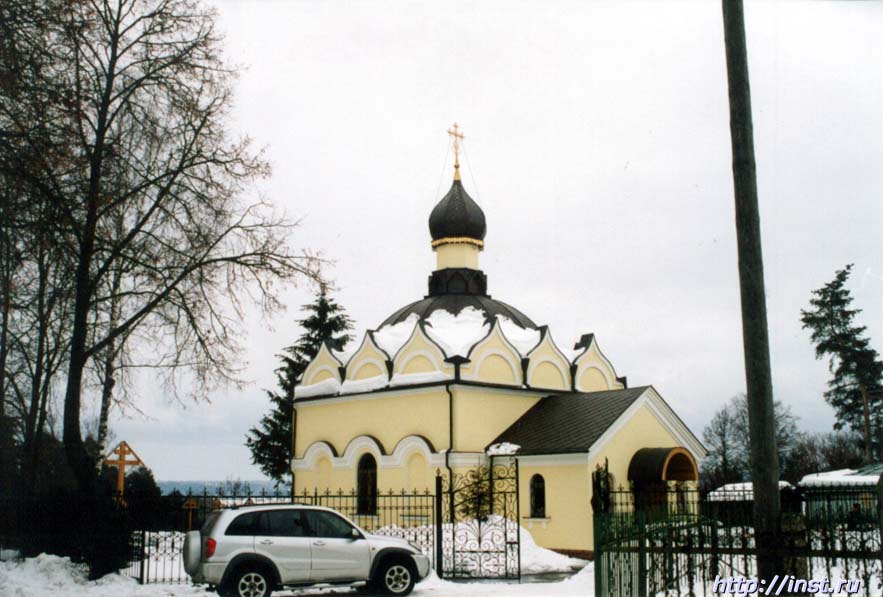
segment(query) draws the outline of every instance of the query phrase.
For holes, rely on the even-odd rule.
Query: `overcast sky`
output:
[[[698,436],[716,409],[744,386],[725,62],[719,2],[248,2],[217,2],[228,60],[243,66],[232,127],[265,148],[275,172],[258,190],[302,222],[294,241],[335,261],[329,272],[339,289],[335,295],[357,323],[358,335],[377,326],[396,309],[423,296],[434,262],[427,225],[429,211],[450,186],[452,160],[446,129],[456,120],[465,133],[464,185],[486,212],[488,231],[481,264],[488,277],[490,294],[514,305],[540,324],[548,324],[557,343],[570,346],[583,333],[594,332],[602,349],[631,386],[653,384]],[[883,3],[763,2],[745,6],[775,398],[792,407],[805,430],[830,430],[834,414],[821,398],[828,375],[798,318],[811,293],[847,263],[856,263],[850,287],[878,351],[883,351],[883,64]],[[274,386],[275,355],[301,333],[293,323],[313,289],[306,286],[285,293],[288,311],[270,321],[248,320],[245,344],[250,388],[218,392],[210,403],[184,407],[167,399],[159,385],[143,377],[136,388],[143,415],[113,416],[113,433],[129,442],[159,479],[261,479],[243,443],[244,434],[269,406],[262,389]]]

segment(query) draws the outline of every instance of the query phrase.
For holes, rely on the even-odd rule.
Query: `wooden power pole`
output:
[[[779,544],[780,528],[779,467],[776,442],[761,241],[753,137],[753,130],[743,6],[741,0],[722,0],[729,96],[733,172],[743,335],[743,345],[749,415],[749,435],[751,450],[751,467],[753,483],[755,540],[758,548],[758,577],[769,580],[782,571],[780,558],[770,557]]]

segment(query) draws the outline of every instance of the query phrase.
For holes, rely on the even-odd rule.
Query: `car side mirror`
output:
[[[355,528],[351,528],[351,538],[354,540],[362,539],[363,537],[359,530]]]

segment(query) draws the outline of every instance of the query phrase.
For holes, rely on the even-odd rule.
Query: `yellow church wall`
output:
[[[382,375],[386,375],[386,372],[379,367],[376,363],[368,361],[357,362],[352,375],[347,369],[347,379],[357,380],[366,379]]]
[[[555,389],[569,389],[567,380],[553,362],[547,361],[543,361],[535,366],[528,378],[530,386],[537,387]]]
[[[434,372],[436,368],[432,362],[426,356],[419,355],[409,357],[399,372],[406,374]]]
[[[517,370],[511,362],[499,354],[485,354],[483,358],[476,368],[476,377],[482,381],[491,383],[512,384],[516,384],[518,380]]]
[[[453,395],[454,450],[462,452],[483,452],[486,446],[540,399],[541,394],[532,395],[521,392],[507,392],[474,387],[454,387]]]
[[[324,457],[317,462],[314,474],[313,485],[316,487],[330,487],[332,484],[332,466],[330,460]]]
[[[316,442],[325,441],[330,443],[341,456],[351,440],[361,435],[369,435],[375,437],[387,451],[392,451],[400,440],[409,435],[423,435],[437,448],[447,446],[448,434],[447,424],[438,424],[448,419],[448,396],[443,387],[426,391],[371,398],[323,401],[301,403],[295,402],[297,410],[297,427],[295,441],[295,458],[302,458],[308,447]]]
[[[420,492],[427,490],[434,491],[434,475],[431,479],[430,476],[427,462],[423,455],[418,453],[414,453],[407,459],[407,481],[402,487]]]
[[[627,486],[627,479],[628,467],[632,457],[639,450],[646,447],[672,447],[681,445],[657,418],[647,406],[642,406],[635,413],[615,434],[606,444],[604,448],[590,465],[592,471],[598,464],[603,466],[605,457],[608,462],[608,470],[614,477],[616,485]]]
[[[610,389],[606,378],[602,372],[596,366],[591,366],[585,368],[578,378],[578,387],[580,391],[586,392],[601,391]]]
[[[436,270],[450,268],[460,268],[479,269],[479,248],[475,245],[464,243],[453,243],[441,245],[435,248],[437,264]]]
[[[586,539],[591,537],[590,477],[587,464],[537,466],[529,464],[529,459],[523,459],[519,467],[519,497],[521,509],[521,525],[529,531],[537,544],[550,549],[589,550]],[[546,519],[530,519],[530,480],[536,474],[542,475],[545,483]]]

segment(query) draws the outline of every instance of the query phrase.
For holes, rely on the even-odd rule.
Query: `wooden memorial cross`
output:
[[[117,491],[120,496],[124,493],[125,473],[126,466],[144,466],[143,462],[128,445],[124,440],[115,447],[104,461],[104,464],[117,467]],[[112,459],[110,455],[115,455],[117,459]],[[135,459],[128,459],[129,455]]]

